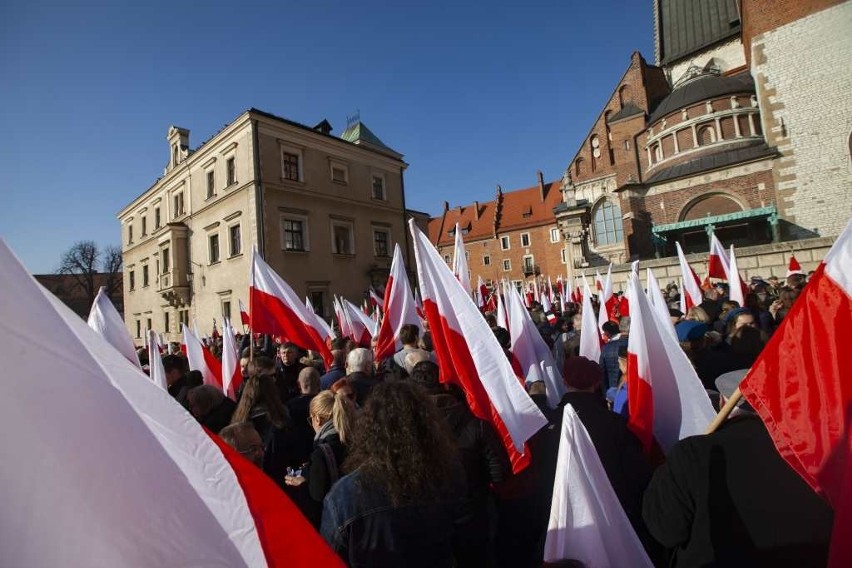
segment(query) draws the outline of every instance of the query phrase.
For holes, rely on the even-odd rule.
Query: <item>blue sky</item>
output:
[[[559,178],[636,50],[653,63],[652,2],[631,0],[520,2],[305,2],[235,3],[140,2],[78,3],[17,0],[0,5],[0,126],[0,186],[4,207],[0,209],[0,233],[33,273],[53,272],[63,251],[77,240],[91,239],[101,244],[119,244],[118,210],[151,185],[169,158],[165,134],[171,123],[190,129],[193,148],[249,107],[256,107],[312,126],[326,117],[340,134],[349,115],[356,113],[387,144],[405,155],[407,206],[436,215],[446,199],[452,206],[493,198],[496,183],[508,190],[534,185],[537,168],[550,180]]]

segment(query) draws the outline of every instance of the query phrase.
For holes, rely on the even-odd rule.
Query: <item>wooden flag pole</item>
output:
[[[723,424],[742,397],[742,394],[739,387],[737,387],[725,404],[711,423],[707,429],[706,434],[710,434],[716,431],[721,424]]]

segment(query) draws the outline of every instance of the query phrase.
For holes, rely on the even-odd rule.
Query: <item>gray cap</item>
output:
[[[716,378],[715,383],[718,392],[727,399],[730,398],[750,369],[740,369],[722,374]]]

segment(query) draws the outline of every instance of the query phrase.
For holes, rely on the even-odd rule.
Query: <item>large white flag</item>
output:
[[[149,329],[148,336],[149,375],[152,381],[163,389],[167,391],[168,387],[165,370],[163,365],[157,333]]]
[[[598,322],[595,317],[591,300],[591,292],[588,283],[583,273],[582,278],[584,288],[582,302],[582,306],[579,355],[599,363],[601,352],[601,341],[598,326]],[[600,309],[605,311],[605,307],[601,304]]]
[[[101,286],[91,308],[87,322],[90,328],[98,333],[126,358],[137,366],[141,368],[134,343],[122,318],[106,294],[106,288]]]
[[[382,304],[384,315],[379,328],[375,351],[375,360],[380,361],[389,357],[402,348],[399,333],[404,325],[415,325],[420,327],[420,320],[417,314],[415,302],[409,282],[401,250],[398,244],[396,244],[388,280],[385,289],[385,296]]]
[[[464,290],[469,294],[471,293],[471,287],[467,259],[460,225],[457,223],[455,227],[455,242],[453,262],[453,272],[461,284]]]
[[[224,319],[222,335],[223,340],[222,351],[222,375],[223,383],[222,387],[225,394],[230,398],[237,401],[237,393],[242,381],[242,374],[240,366],[240,357],[233,327],[228,319]]]

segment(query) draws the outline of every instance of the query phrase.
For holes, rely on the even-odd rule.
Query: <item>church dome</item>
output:
[[[649,124],[653,124],[663,118],[677,111],[700,102],[717,98],[727,95],[747,93],[748,94],[755,94],[755,88],[753,79],[749,73],[745,72],[730,76],[722,76],[717,73],[708,72],[693,67],[676,85],[674,89],[667,97],[662,100],[652,113],[649,119]]]

